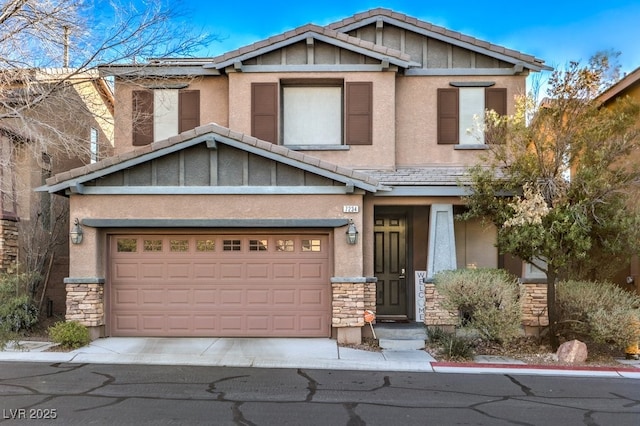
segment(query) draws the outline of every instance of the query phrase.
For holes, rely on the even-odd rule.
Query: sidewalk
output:
[[[462,363],[439,362],[423,350],[383,351],[377,352],[340,347],[335,340],[322,338],[124,338],[109,337],[94,341],[88,346],[69,352],[46,352],[52,345],[47,342],[21,342],[23,350],[8,348],[0,354],[0,362],[23,362],[76,363],[174,365],[273,368],[294,368],[317,369],[430,372],[443,373],[508,374],[619,377],[640,379],[640,361],[620,360],[620,367],[567,367],[526,365],[522,362],[502,357],[477,357],[476,362]]]

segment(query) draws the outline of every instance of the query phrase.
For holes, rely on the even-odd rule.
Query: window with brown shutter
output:
[[[133,144],[135,146],[149,145],[153,140],[153,116],[154,104],[153,100],[154,96],[152,91],[148,90],[135,90],[132,97],[133,101],[132,109],[133,113],[132,120]]]
[[[372,82],[347,82],[345,86],[346,94],[345,102],[346,106],[345,118],[346,124],[346,145],[372,145]]]
[[[251,134],[255,137],[273,143],[277,143],[278,116],[278,83],[252,83],[251,104]]]
[[[200,92],[197,90],[185,90],[179,92],[179,127],[178,132],[181,133],[195,128],[200,125]]]
[[[485,88],[485,106],[486,110],[493,110],[500,115],[507,115],[507,92],[506,88]],[[485,144],[491,144],[502,143],[505,141],[506,133],[505,126],[496,126],[488,122],[485,131]]]
[[[457,88],[442,88],[437,90],[437,140],[438,144],[457,144],[459,140],[459,101]]]

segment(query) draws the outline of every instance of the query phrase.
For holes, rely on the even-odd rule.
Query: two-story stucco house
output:
[[[424,321],[423,278],[443,269],[500,266],[494,230],[475,222],[454,221],[465,189],[457,185],[467,165],[475,163],[488,142],[476,125],[488,108],[503,114],[513,112],[515,97],[524,94],[527,75],[549,68],[537,58],[384,9],[374,9],[326,26],[306,25],[212,59],[167,59],[102,69],[105,74],[115,76],[115,156],[47,179],[46,191],[70,197],[71,219],[80,223],[83,241],[71,247],[70,275],[67,279],[67,317],[95,327],[96,335],[129,336],[333,336],[346,343],[361,340],[364,310],[375,311],[378,319]]]
[[[627,74],[617,82],[598,96],[597,100],[604,108],[608,108],[620,99],[628,96],[637,102],[640,102],[640,67]],[[631,260],[630,264],[622,266],[620,271],[615,279],[615,282],[627,289],[640,294],[640,259],[635,255]],[[632,158],[637,163],[640,159],[637,153]],[[640,116],[637,122],[638,128],[640,128]]]
[[[50,193],[34,192],[50,176],[110,156],[113,142],[113,110],[114,100],[111,88],[95,69],[82,71],[74,68],[63,67],[59,68],[40,68],[6,69],[0,72],[2,87],[0,91],[0,272],[16,270],[39,273],[43,278],[35,292],[44,314],[62,316],[66,312],[66,294],[63,278],[69,275],[68,239],[68,200],[62,197],[52,198]]]

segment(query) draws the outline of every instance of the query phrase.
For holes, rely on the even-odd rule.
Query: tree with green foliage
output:
[[[488,111],[485,130],[490,145],[483,163],[470,169],[471,190],[466,199],[468,209],[465,218],[480,217],[493,223],[497,229],[497,245],[501,253],[508,253],[527,261],[546,273],[550,344],[554,349],[558,347],[556,298],[555,291],[557,279],[600,279],[603,272],[611,274],[612,266],[620,269],[620,261],[638,252],[640,238],[640,212],[634,202],[640,180],[640,170],[634,160],[634,153],[640,149],[640,140],[637,126],[640,106],[626,97],[603,109],[596,97],[617,78],[619,67],[614,65],[616,56],[608,53],[598,53],[585,65],[572,61],[564,70],[555,70],[549,78],[547,96],[541,103],[531,95],[518,98],[515,114],[508,116],[499,116]]]

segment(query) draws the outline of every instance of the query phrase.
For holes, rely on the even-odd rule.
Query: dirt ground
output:
[[[539,342],[537,338],[529,337],[523,337],[505,345],[492,344],[478,339],[472,341],[474,356],[486,355],[499,356],[520,360],[531,365],[551,365],[562,366],[566,365],[579,366],[621,366],[617,359],[626,357],[622,351],[599,345],[588,345],[588,357],[584,363],[576,364],[570,364],[559,362],[555,354],[547,343]],[[469,362],[471,359],[448,358],[444,355],[441,347],[427,342],[426,351],[437,360],[452,362]],[[371,338],[365,338],[361,345],[342,345],[362,350],[380,351],[377,341]]]

